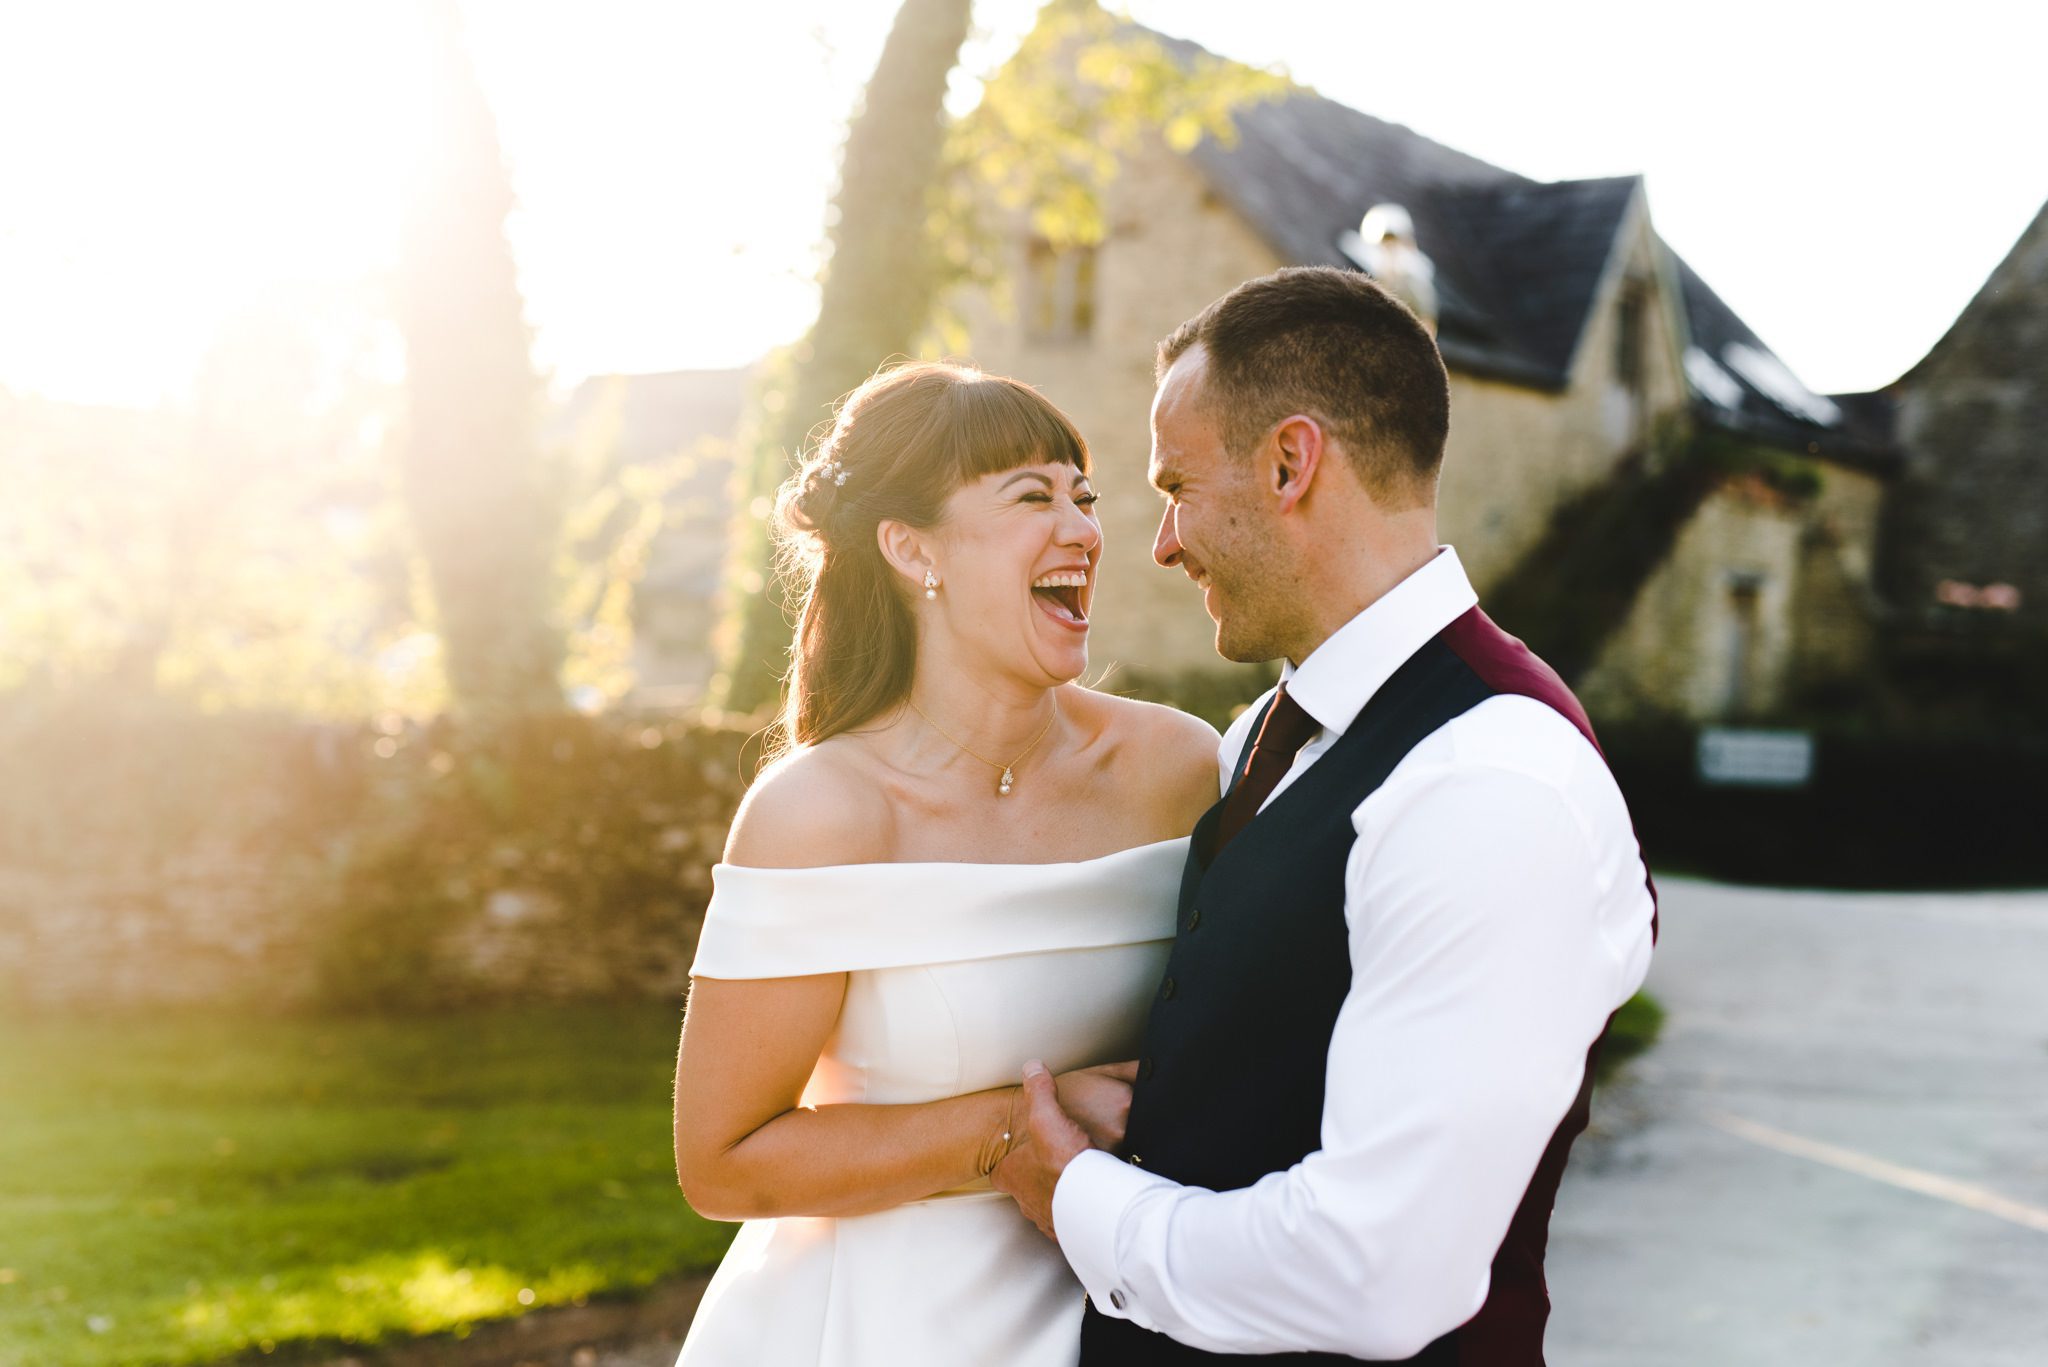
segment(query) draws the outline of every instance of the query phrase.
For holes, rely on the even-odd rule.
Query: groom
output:
[[[1219,750],[1223,799],[1198,824],[1183,879],[1175,946],[1150,1011],[1121,1159],[1090,1147],[1038,1064],[1026,1067],[1026,1135],[994,1178],[1061,1247],[1090,1294],[1081,1343],[1083,1367],[1200,1361],[1217,1355],[1285,1353],[1287,1361],[1393,1360],[1472,1367],[1536,1367],[1548,1305],[1542,1265],[1550,1211],[1571,1142],[1587,1123],[1592,1063],[1612,1012],[1642,983],[1655,934],[1655,901],[1624,804],[1579,705],[1553,671],[1483,614],[1454,550],[1436,542],[1435,494],[1448,423],[1448,381],[1433,340],[1413,315],[1362,274],[1308,267],[1250,280],[1183,325],[1159,347],[1150,478],[1168,501],[1153,553],[1200,585],[1225,658],[1285,661],[1280,686],[1232,725]]]

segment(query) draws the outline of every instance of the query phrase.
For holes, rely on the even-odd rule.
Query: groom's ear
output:
[[[1284,418],[1273,430],[1266,443],[1263,475],[1283,514],[1293,511],[1307,494],[1321,469],[1327,450],[1322,424],[1304,413]]]
[[[884,560],[913,587],[921,588],[927,572],[936,568],[923,535],[906,524],[891,520],[878,521],[876,532],[878,547]]]

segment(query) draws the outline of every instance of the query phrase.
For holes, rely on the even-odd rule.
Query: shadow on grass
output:
[[[732,1229],[697,1219],[676,1190],[668,1137],[677,1011],[668,1005],[632,1005],[460,1013],[409,1020],[0,1020],[0,1229],[0,1366],[161,1367],[273,1352],[284,1357],[452,1330],[542,1307],[634,1294],[717,1263]]]

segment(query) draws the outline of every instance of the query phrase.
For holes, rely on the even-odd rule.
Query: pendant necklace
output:
[[[971,757],[1000,771],[997,796],[1008,796],[1014,787],[1014,767],[1028,756],[1046,736],[1058,715],[1056,700],[1045,724],[1020,754],[1007,765],[990,760],[974,751],[953,737],[941,727],[911,699],[905,698],[911,708],[944,738]]]

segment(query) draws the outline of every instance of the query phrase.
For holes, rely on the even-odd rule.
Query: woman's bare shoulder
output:
[[[1117,736],[1184,748],[1207,746],[1212,760],[1221,737],[1214,727],[1200,717],[1168,705],[1077,687]]]
[[[804,868],[883,861],[888,857],[893,829],[890,810],[863,755],[850,738],[835,738],[789,752],[763,769],[745,795],[729,831],[723,862],[758,868]]]
[[[1219,734],[1206,720],[1172,707],[1110,694],[1090,692],[1091,703],[1099,708],[1105,734],[1119,757],[1119,765],[1137,771],[1149,788],[1174,796],[1176,808],[1201,813],[1217,796]]]

